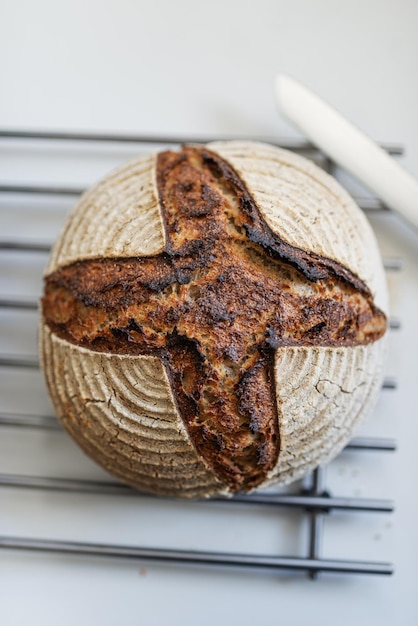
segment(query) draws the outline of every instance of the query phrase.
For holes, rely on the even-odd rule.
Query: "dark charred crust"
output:
[[[231,491],[248,490],[262,483],[277,463],[280,440],[273,368],[275,351],[284,346],[352,346],[369,343],[381,337],[386,328],[386,317],[374,305],[370,292],[360,279],[338,263],[291,246],[282,240],[268,227],[244,184],[229,164],[205,148],[184,147],[180,153],[164,152],[157,158],[157,183],[167,242],[164,252],[154,257],[81,261],[60,269],[46,279],[42,308],[45,322],[55,334],[75,344],[94,350],[118,354],[159,356],[164,364],[178,409],[198,454]]]
[[[231,185],[239,196],[242,210],[250,219],[250,223],[244,225],[248,238],[255,243],[259,245],[270,255],[292,265],[302,272],[308,279],[314,282],[334,276],[346,281],[361,292],[370,294],[368,287],[354,274],[346,268],[334,261],[292,246],[281,239],[263,220],[253,199],[242,180],[228,163],[215,154],[204,148],[202,152],[203,159],[216,174],[221,177]]]
[[[265,406],[275,406],[273,375],[273,354],[271,351],[268,356],[261,357],[252,368],[245,371],[241,377],[236,389],[236,393],[238,398],[238,406],[240,413],[248,419],[250,429],[252,433],[262,433],[268,419],[265,413]]]
[[[176,398],[179,407],[183,418],[187,424],[194,420],[198,413],[198,403],[201,387],[205,372],[202,356],[199,351],[195,342],[174,334],[169,337],[167,348],[164,352],[164,361],[169,378],[175,390]]]
[[[257,447],[257,465],[262,466],[264,469],[271,461],[272,456],[276,454],[276,445],[274,441],[265,441]]]
[[[249,239],[260,246],[272,257],[283,261],[292,265],[302,272],[307,279],[314,282],[334,276],[348,282],[356,289],[365,293],[370,293],[369,289],[357,276],[335,261],[301,249],[287,243],[274,232],[270,228],[262,218],[258,209],[251,195],[248,191],[244,183],[231,166],[214,153],[204,148],[202,152],[203,159],[218,176],[222,176],[227,183],[231,185],[240,198],[241,209],[250,219],[250,223],[244,224],[245,230]]]
[[[315,262],[312,254],[308,254],[289,245],[275,237],[271,237],[269,232],[264,232],[258,228],[245,225],[244,227],[249,240],[261,246],[271,258],[279,259],[292,265],[302,272],[308,280],[315,282],[326,279],[330,276],[330,271],[320,262]]]
[[[310,328],[306,331],[306,334],[314,335],[318,335],[326,326],[326,322],[325,321],[321,321]],[[347,328],[344,334],[345,336],[347,333]]]
[[[281,341],[280,336],[276,327],[271,327],[271,326],[267,328],[266,333],[266,337],[265,342],[268,347],[273,350],[275,350],[281,346]]]
[[[119,328],[111,326],[109,326],[110,331],[115,338],[124,341],[124,340],[129,341],[129,331],[127,327],[123,328]]]

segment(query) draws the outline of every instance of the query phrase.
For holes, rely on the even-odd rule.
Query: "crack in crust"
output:
[[[370,343],[382,336],[386,328],[386,317],[374,304],[369,290],[360,279],[338,263],[293,247],[280,239],[265,223],[244,184],[229,164],[207,149],[186,146],[178,154],[170,151],[158,155],[157,182],[167,241],[165,252],[154,257],[80,261],[58,270],[46,279],[43,311],[45,322],[60,337],[93,350],[124,354],[153,354],[161,357],[167,370],[178,407],[190,436],[199,454],[231,491],[248,490],[260,484],[277,463],[280,441],[273,369],[275,350],[283,346],[352,346]]]

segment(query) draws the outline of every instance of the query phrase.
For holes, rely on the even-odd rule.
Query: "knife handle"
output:
[[[280,74],[276,79],[276,93],[280,109],[286,117],[298,127],[309,139],[329,157],[364,183],[381,199],[384,204],[400,214],[418,230],[418,181],[373,141],[329,105],[291,77]]]

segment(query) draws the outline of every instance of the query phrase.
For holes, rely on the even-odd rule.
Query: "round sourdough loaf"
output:
[[[335,180],[306,159],[270,145],[248,142],[218,142],[205,145],[193,145],[133,160],[115,171],[83,195],[71,214],[51,254],[45,277],[40,339],[42,363],[53,404],[60,421],[88,455],[126,483],[145,492],[186,497],[205,497],[292,482],[336,455],[348,441],[358,423],[373,407],[381,384],[386,325],[386,291],[381,261],[372,231],[361,211]]]

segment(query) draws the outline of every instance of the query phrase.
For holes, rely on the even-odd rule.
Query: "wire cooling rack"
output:
[[[222,506],[277,509],[297,509],[307,521],[307,552],[305,556],[271,555],[144,547],[139,545],[121,545],[48,539],[23,536],[0,536],[0,549],[59,553],[88,556],[195,565],[257,569],[268,571],[284,570],[305,572],[311,578],[316,578],[320,572],[377,574],[386,575],[393,574],[393,564],[386,562],[323,558],[322,546],[324,517],[334,512],[343,511],[350,512],[389,513],[393,511],[393,502],[387,499],[342,497],[330,493],[326,486],[326,467],[314,471],[300,487],[299,492],[270,492],[248,495],[239,495],[227,500],[217,500]],[[185,143],[204,143],[215,138],[193,137],[159,137],[106,134],[20,131],[0,131],[0,139],[12,153],[16,143],[31,141],[31,149],[41,149],[45,142],[59,142],[61,146],[72,145],[79,142],[98,146],[131,145],[147,150]],[[87,493],[108,496],[116,500],[119,496],[144,497],[126,486],[113,481],[94,480],[0,473],[0,489],[29,490]],[[51,184],[0,181],[0,198],[5,199],[1,209],[7,211],[7,200],[17,196],[23,201],[36,197],[43,198],[78,197],[85,189],[58,182]],[[46,260],[52,241],[34,240],[24,227],[18,237],[0,236],[0,262],[12,264],[15,255],[27,260],[28,266],[33,254],[44,256]],[[29,414],[0,410],[0,427],[49,431],[60,431],[61,427],[53,415]],[[27,351],[26,355],[12,350],[0,354],[0,372],[6,370],[13,376],[22,370],[33,370],[39,368],[38,358]],[[374,437],[356,437],[346,447],[361,454],[394,451],[396,447],[394,440]],[[0,310],[23,311],[37,311],[37,299],[26,295],[11,296],[7,293],[0,293]],[[333,174],[335,164],[307,143],[274,142],[270,143],[305,154]],[[357,198],[358,205],[365,211],[379,212],[389,210],[373,198]],[[383,258],[387,273],[402,270],[402,258]],[[396,379],[386,378],[383,383],[384,389],[396,390]],[[398,146],[383,146],[390,154],[402,154],[402,148]],[[390,330],[395,331],[400,328],[400,320],[390,319]],[[7,324],[0,326],[1,333],[8,333]]]

